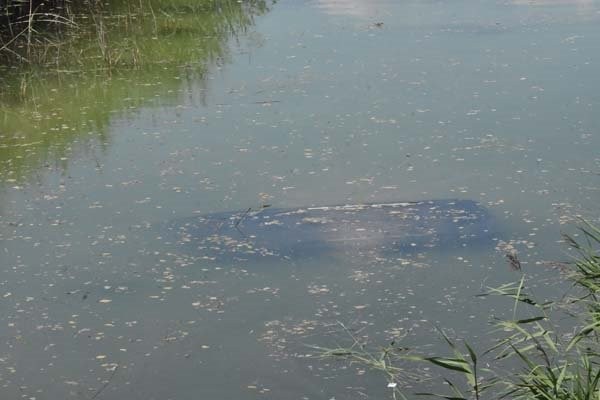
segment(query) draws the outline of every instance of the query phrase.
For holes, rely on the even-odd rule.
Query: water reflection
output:
[[[513,0],[512,2],[513,4],[522,5],[542,6],[563,5],[574,6],[578,8],[589,8],[594,5],[594,0]]]
[[[77,158],[78,154],[92,152],[91,159],[97,159],[93,153],[106,147],[110,141],[108,127],[114,118],[130,115],[142,105],[152,106],[174,104],[185,94],[190,94],[197,101],[202,102],[206,93],[205,83],[207,71],[227,61],[229,57],[228,40],[253,24],[253,16],[264,12],[268,9],[264,1],[239,2],[227,1],[216,3],[210,1],[194,2],[193,6],[186,7],[185,3],[148,0],[133,7],[121,1],[113,1],[92,20],[82,17],[78,21],[80,26],[75,35],[47,49],[46,61],[48,65],[23,72],[17,67],[8,67],[0,80],[3,86],[0,97],[0,181],[12,184],[22,182],[40,170],[66,168],[67,160]]]
[[[21,191],[9,186],[0,219],[0,293],[4,309],[0,317],[2,398],[192,399],[357,398],[357,384],[372,398],[388,398],[386,383],[352,367],[325,365],[309,357],[306,344],[333,345],[341,336],[331,336],[331,325],[340,320],[375,345],[404,337],[402,344],[412,348],[438,342],[431,326],[447,327],[461,337],[477,337],[475,347],[488,348],[493,340],[483,320],[512,310],[512,299],[490,300],[474,296],[486,288],[519,279],[509,269],[505,255],[483,246],[424,246],[416,253],[315,254],[301,247],[303,257],[267,264],[263,258],[235,264],[204,260],[205,253],[167,244],[168,237],[153,227],[186,217],[271,204],[265,211],[300,206],[472,197],[500,220],[508,251],[516,250],[524,272],[541,277],[534,281],[544,299],[544,267],[536,261],[562,259],[556,216],[575,215],[580,198],[584,206],[596,209],[598,159],[596,67],[600,30],[591,24],[554,24],[521,18],[524,7],[466,2],[381,2],[392,15],[380,29],[349,17],[331,18],[302,2],[287,0],[259,21],[265,44],[251,58],[226,51],[231,19],[197,27],[169,8],[167,26],[182,22],[163,47],[150,37],[137,37],[138,46],[163,61],[143,63],[144,53],[109,51],[107,58],[96,58],[64,75],[24,85],[25,93],[37,93],[30,102],[15,85],[5,115],[18,110],[23,122],[12,120],[11,147],[2,150],[9,170],[21,166],[24,178],[41,166],[69,168],[66,176],[51,172]],[[193,29],[209,29],[205,39],[214,46],[194,47]],[[244,212],[228,226],[237,235],[251,224]],[[299,236],[290,229],[272,238],[294,243]],[[357,229],[355,216],[347,215],[337,228]],[[436,227],[436,220],[408,219],[407,223]],[[201,225],[190,237],[197,249],[203,233]],[[487,218],[470,220],[478,233]],[[454,238],[463,235],[450,225],[444,231]],[[207,107],[199,106],[210,88],[212,97]],[[508,29],[495,35],[497,20]],[[430,354],[448,354],[442,344]],[[231,57],[225,73],[214,73]],[[46,132],[35,137],[34,122]],[[363,220],[383,227],[370,215]],[[432,215],[429,207],[416,217]],[[324,223],[319,217],[303,222]],[[306,236],[321,243],[323,236]]]
[[[375,203],[370,204],[309,207],[297,209],[283,209],[264,207],[258,210],[249,209],[244,212],[228,212],[181,219],[169,224],[167,235],[172,234],[180,247],[187,248],[194,254],[206,259],[227,260],[269,259],[290,260],[347,252],[365,254],[382,259],[386,257],[394,258],[401,254],[425,252],[434,248],[441,251],[459,247],[473,248],[478,244],[491,244],[496,233],[490,213],[481,205],[469,200],[432,200],[419,202]]]
[[[323,12],[332,15],[343,15],[362,18],[369,18],[374,17],[380,14],[379,6],[377,1],[353,0],[315,0],[315,6]]]
[[[378,19],[385,20],[385,24],[399,24],[407,26],[423,27],[429,26],[434,27],[452,25],[461,32],[473,33],[477,34],[493,32],[497,29],[503,31],[507,25],[513,25],[517,22],[531,24],[542,23],[548,19],[554,20],[558,19],[565,20],[573,17],[587,20],[599,18],[597,11],[598,0],[522,0],[494,1],[482,3],[458,2],[454,5],[460,12],[448,13],[445,7],[439,6],[434,2],[425,2],[413,1],[403,2],[402,7],[411,11],[401,15],[392,13],[398,8],[394,1],[384,0],[312,0],[312,5],[322,13],[332,16],[348,16],[359,20]],[[506,18],[506,11],[510,12],[513,7],[516,18]],[[378,22],[377,27],[383,27]]]
[[[598,3],[597,0],[512,0],[510,4],[522,7],[529,6],[529,11],[533,14],[538,14],[548,12],[548,9],[555,8],[559,9],[561,11],[567,11],[567,14],[574,13],[578,19],[598,19],[598,14],[596,11]]]
[[[328,14],[335,15],[348,15],[356,17],[367,18],[372,17],[378,14],[377,7],[374,1],[348,0],[316,0],[315,6],[322,11]]]

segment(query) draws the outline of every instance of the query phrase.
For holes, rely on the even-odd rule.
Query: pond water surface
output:
[[[436,1],[284,0],[260,10],[242,9],[248,19],[237,18],[212,21],[230,28],[211,30],[211,35],[186,37],[183,47],[199,48],[144,67],[104,73],[51,73],[17,78],[5,90],[0,135],[0,397],[38,399],[332,399],[385,398],[390,395],[385,378],[356,365],[314,359],[312,346],[352,345],[342,325],[374,346],[396,339],[425,351],[446,351],[434,326],[441,326],[454,337],[468,338],[482,350],[492,343],[488,318],[513,310],[509,300],[474,297],[492,286],[521,279],[508,265],[504,252],[516,251],[534,294],[543,298],[556,292],[561,273],[548,265],[568,259],[559,236],[581,217],[596,220],[600,189],[600,74],[600,3],[593,1]],[[297,257],[237,259],[221,262],[173,244],[165,226],[180,219],[226,211],[243,213],[268,206],[287,209],[333,205],[422,201],[433,199],[473,199],[490,212],[496,233],[492,241],[459,247],[425,247],[392,255],[346,249]],[[166,37],[175,49],[179,35]],[[420,385],[409,380],[407,393]]]

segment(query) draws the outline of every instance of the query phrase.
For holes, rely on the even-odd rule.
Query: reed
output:
[[[48,1],[34,0],[5,0],[0,3],[0,61],[7,63],[13,62],[30,63],[34,61],[36,49],[41,48],[51,43],[59,36],[65,27],[75,28],[71,5],[68,0],[52,0]]]
[[[155,42],[153,47],[168,46],[170,42],[162,40],[165,32],[179,36],[191,36],[201,33],[207,36],[218,33],[211,30],[214,25],[197,24],[198,15],[217,14],[228,15],[224,25],[218,27],[223,30],[234,30],[249,23],[250,14],[265,12],[268,8],[266,0],[231,1],[199,0],[195,1],[185,0],[89,0],[74,2],[67,0],[0,0],[0,65],[28,64],[38,66],[62,68],[67,59],[71,65],[76,61],[84,65],[92,59],[102,63],[103,69],[127,65],[138,65],[144,61],[140,58],[144,53],[143,46],[148,46],[151,40]],[[89,46],[91,38],[95,46]]]
[[[141,107],[165,106],[179,103],[183,92],[194,85],[194,101],[204,102],[207,91],[205,87],[207,73],[215,67],[224,65],[230,58],[230,40],[250,28],[256,16],[267,11],[266,2],[250,0],[240,3],[236,0],[106,0],[93,10],[82,10],[73,6],[64,11],[73,24],[53,33],[36,30],[49,39],[38,45],[34,44],[27,54],[26,41],[20,51],[23,57],[12,57],[5,49],[0,67],[0,180],[14,184],[28,183],[46,170],[63,170],[74,151],[97,159],[112,142],[108,128],[112,119],[132,115]]]
[[[419,392],[414,395],[437,397],[455,400],[501,398],[532,400],[587,400],[600,399],[600,228],[582,220],[578,237],[565,235],[565,242],[577,252],[572,263],[568,264],[567,278],[572,282],[574,295],[564,296],[552,302],[539,302],[527,291],[527,278],[524,273],[519,281],[492,288],[481,296],[497,295],[512,299],[513,305],[510,319],[496,319],[491,322],[497,339],[492,346],[478,354],[465,339],[462,347],[447,336],[441,328],[437,330],[452,351],[450,356],[427,355],[415,354],[402,354],[396,357],[393,369],[383,368],[372,360],[377,360],[377,353],[367,352],[363,347],[356,351],[356,345],[346,348],[327,349],[317,348],[318,357],[343,359],[362,364],[397,380],[401,378],[397,371],[410,370],[413,362],[433,364],[440,369],[440,376],[451,392],[447,393]]]
[[[388,386],[391,390],[391,395],[393,400],[402,399],[406,399],[405,393],[402,389],[403,383],[409,380],[418,380],[418,376],[401,367],[402,362],[409,357],[408,349],[400,346],[396,340],[375,350],[367,348],[366,344],[354,335],[351,330],[342,323],[338,322],[343,330],[352,340],[352,345],[348,347],[342,347],[330,348],[315,346],[310,346],[319,359],[328,359],[333,358],[342,359],[351,364],[359,364],[369,369],[380,373],[385,377]]]

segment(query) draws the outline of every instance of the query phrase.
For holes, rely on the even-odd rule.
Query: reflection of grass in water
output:
[[[153,102],[172,103],[178,98],[178,92],[185,83],[202,82],[210,64],[225,62],[228,57],[227,42],[230,37],[243,31],[252,24],[252,16],[267,10],[263,1],[252,1],[241,4],[236,1],[145,0],[133,5],[129,2],[113,0],[91,13],[72,16],[78,27],[69,35],[36,48],[38,65],[25,67],[25,72],[14,66],[6,68],[0,79],[3,89],[0,93],[0,166],[0,179],[18,183],[44,165],[65,162],[73,151],[88,147],[90,140],[107,145],[106,128],[115,115],[128,113],[141,105]]]
[[[127,63],[139,64],[149,47],[155,50],[161,47],[176,45],[166,53],[173,59],[174,51],[185,49],[177,43],[185,36],[196,39],[201,35],[208,37],[218,37],[236,30],[243,29],[252,23],[252,16],[267,11],[266,0],[231,1],[197,0],[145,0],[137,1],[115,0],[66,3],[60,0],[26,2],[8,0],[7,4],[0,4],[0,23],[0,59],[4,62],[22,62],[34,65],[53,65],[58,68],[71,67],[76,64],[89,67],[91,60],[101,61],[106,66],[123,65]],[[184,53],[196,53],[199,46],[190,46]],[[153,62],[164,52],[150,57]],[[217,45],[214,49],[222,47]]]
[[[120,0],[113,0],[102,8],[111,11],[98,10],[86,18],[90,19],[73,39],[75,45],[69,42],[62,43],[54,50],[55,54],[74,51],[83,61],[80,65],[87,70],[93,67],[102,69],[123,66],[137,67],[148,64],[179,65],[209,61],[225,57],[226,53],[223,41],[231,34],[243,30],[252,23],[252,15],[265,9],[264,2],[253,2],[241,4],[236,1],[226,1],[150,0],[137,4]],[[77,45],[82,38],[88,47]]]

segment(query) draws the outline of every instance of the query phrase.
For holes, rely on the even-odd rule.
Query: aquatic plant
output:
[[[0,60],[4,62],[21,62],[30,63],[34,50],[40,46],[51,42],[53,37],[59,34],[64,26],[75,26],[72,16],[71,7],[71,2],[63,0],[42,1],[38,0],[5,0],[0,3]]]
[[[410,357],[408,353],[408,349],[400,346],[398,341],[392,341],[388,345],[380,347],[376,350],[371,350],[342,323],[338,322],[342,329],[352,340],[352,345],[348,347],[329,348],[316,346],[310,346],[315,352],[318,358],[323,359],[335,358],[342,359],[352,364],[356,363],[383,374],[387,382],[387,387],[391,389],[391,395],[394,400],[400,398],[407,399],[402,389],[402,383],[409,379],[413,380],[418,379],[416,375],[412,374],[405,368],[401,367],[402,361]]]
[[[250,0],[243,2],[223,1],[153,0],[131,1],[121,0],[72,2],[64,0],[6,0],[0,3],[0,63],[4,65],[20,64],[45,65],[53,64],[59,69],[66,60],[69,64],[76,60],[84,64],[89,63],[90,56],[94,55],[108,67],[128,63],[140,63],[139,55],[144,55],[144,47],[152,43],[155,51],[158,47],[169,46],[170,41],[161,40],[165,33],[178,38],[184,35],[203,33],[207,36],[215,33],[213,24],[203,24],[195,18],[200,14],[211,14],[230,15],[226,24],[220,26],[219,30],[233,30],[249,22],[252,13],[263,12],[268,8],[264,0]],[[88,46],[90,38],[95,42],[95,46]]]
[[[241,2],[235,1],[145,0],[133,2],[112,0],[100,3],[93,3],[85,10],[69,2],[55,10],[61,21],[68,20],[69,26],[53,27],[20,24],[24,10],[12,16],[6,29],[31,29],[33,40],[17,44],[25,33],[9,45],[5,36],[0,81],[0,182],[21,183],[39,169],[62,169],[76,146],[97,159],[96,151],[103,151],[110,142],[106,129],[113,117],[131,114],[142,105],[161,105],[174,103],[187,85],[202,85],[209,68],[225,63],[229,58],[228,39],[248,29],[254,17],[266,11],[266,2],[260,0]]]
[[[496,319],[492,321],[495,333],[499,338],[493,346],[479,354],[464,340],[464,350],[441,329],[437,330],[452,351],[452,356],[412,354],[401,354],[394,358],[394,363],[382,364],[376,353],[366,351],[362,346],[358,351],[355,344],[347,348],[327,349],[317,348],[318,357],[341,358],[383,372],[388,379],[398,380],[401,376],[398,371],[409,370],[411,362],[427,362],[442,369],[442,379],[451,392],[447,394],[420,392],[415,394],[456,400],[492,398],[583,400],[600,398],[600,304],[598,296],[600,291],[600,229],[584,221],[579,229],[580,237],[565,235],[565,242],[578,252],[573,263],[568,264],[567,277],[573,284],[575,294],[550,302],[539,302],[527,292],[527,277],[523,274],[519,281],[492,288],[481,296],[498,295],[512,299],[514,303],[511,319]],[[574,329],[568,329],[570,323]]]

